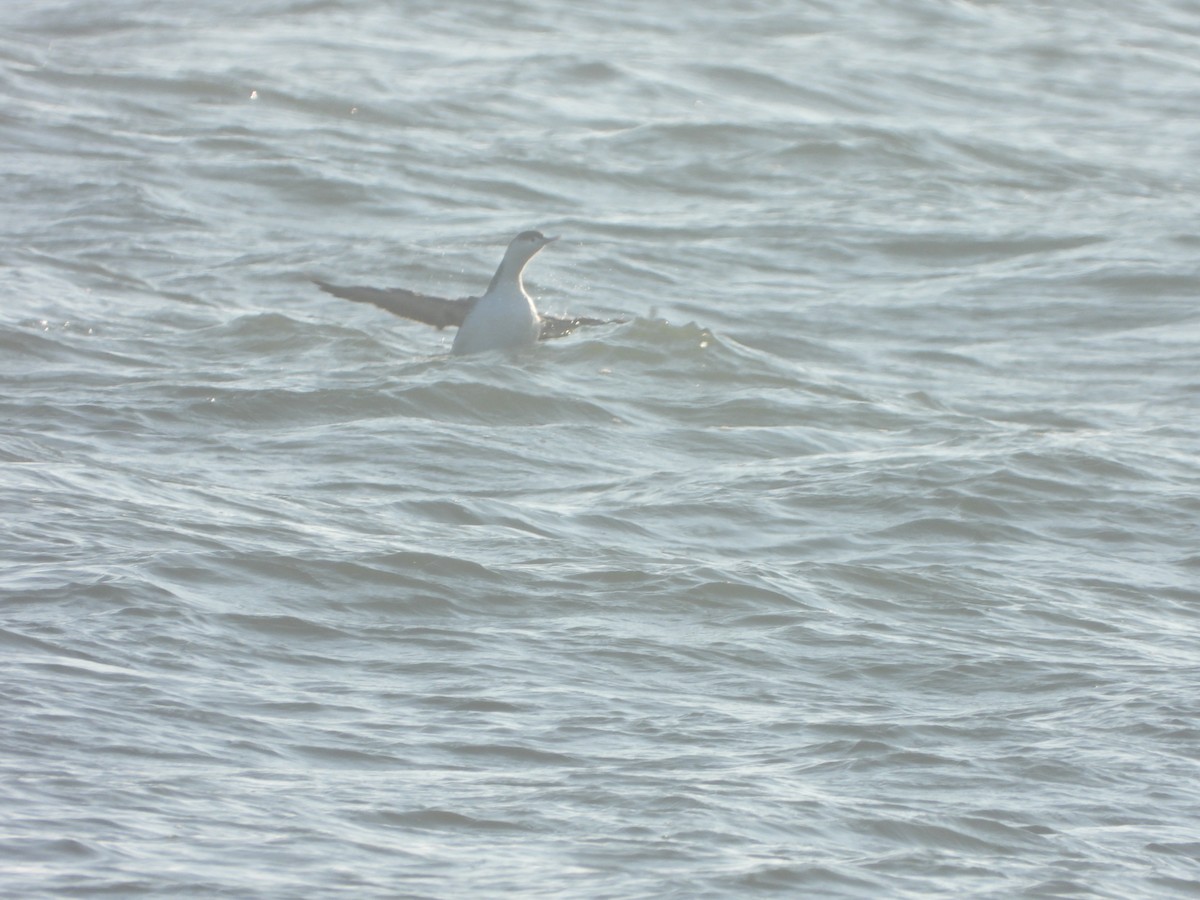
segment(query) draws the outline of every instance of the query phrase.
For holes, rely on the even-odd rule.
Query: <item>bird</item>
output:
[[[516,351],[531,347],[541,340],[569,335],[580,327],[615,323],[622,320],[604,320],[587,317],[557,317],[539,313],[523,285],[524,268],[534,256],[559,237],[548,237],[535,230],[521,232],[512,239],[496,272],[483,296],[448,299],[425,295],[401,288],[382,289],[363,286],[339,286],[313,277],[313,282],[323,291],[348,300],[372,304],[400,316],[436,326],[440,330],[449,326],[459,327],[450,353],[460,355],[496,350]]]

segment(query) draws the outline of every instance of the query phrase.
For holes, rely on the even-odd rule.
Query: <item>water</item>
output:
[[[1158,897],[1200,894],[1200,759],[1197,414],[1200,8],[1189,0],[1067,8],[1021,3],[665,4],[268,2],[7,2],[1,14],[0,592],[0,885],[7,896]],[[565,236],[532,263],[527,281],[547,311],[629,319],[546,344],[519,358],[449,358],[451,336],[316,292],[306,275],[462,297],[484,288],[509,237],[528,227]]]

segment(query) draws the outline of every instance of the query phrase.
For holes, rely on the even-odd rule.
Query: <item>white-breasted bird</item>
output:
[[[558,237],[547,237],[537,231],[524,231],[511,241],[497,270],[484,294],[477,298],[446,299],[419,294],[405,289],[382,289],[359,286],[341,286],[314,279],[314,283],[323,291],[352,301],[371,303],[400,316],[434,325],[439,328],[456,325],[459,329],[452,346],[452,353],[467,354],[493,350],[518,350],[532,346],[539,340],[568,335],[581,326],[607,324],[606,320],[583,317],[558,317],[539,314],[523,283],[523,269],[537,253]]]

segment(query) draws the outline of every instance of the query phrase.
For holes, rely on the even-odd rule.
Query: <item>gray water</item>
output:
[[[0,891],[11,897],[1163,897],[1200,895],[1200,353],[1200,6],[1193,0],[1081,4],[861,0],[849,3],[440,3],[7,0],[0,14]],[[483,290],[510,236],[529,227],[564,236],[531,264],[526,282],[545,311],[624,319],[515,356],[450,357],[447,332],[318,293],[308,276],[462,297]]]

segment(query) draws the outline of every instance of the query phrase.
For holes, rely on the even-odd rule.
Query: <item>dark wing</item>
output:
[[[381,289],[362,286],[343,286],[330,284],[314,278],[314,283],[323,291],[348,300],[372,304],[399,316],[436,326],[439,330],[449,326],[461,326],[467,314],[475,303],[477,298],[448,299],[419,294],[405,289]]]
[[[558,317],[542,314],[540,338],[542,340],[566,336],[572,333],[580,327],[610,324],[620,324],[626,320],[603,320],[587,317]]]
[[[316,279],[311,279],[320,289],[330,294],[352,301],[372,304],[399,316],[436,326],[439,330],[449,326],[460,326],[478,298],[445,299],[416,293],[405,289],[381,289],[362,286],[345,286],[335,285]],[[622,323],[626,320],[604,320],[588,317],[559,317],[541,314],[540,340],[568,336],[580,327]]]

